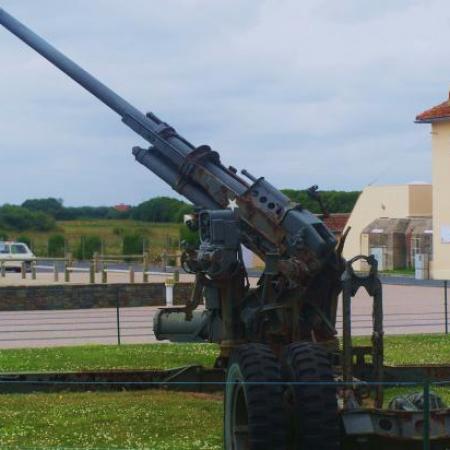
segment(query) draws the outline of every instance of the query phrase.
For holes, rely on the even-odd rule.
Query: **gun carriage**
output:
[[[350,299],[361,285],[374,297],[376,318],[372,342],[373,379],[381,381],[383,365],[381,287],[376,272],[376,260],[365,258],[372,269],[366,277],[357,276],[341,256],[344,241],[338,242],[321,219],[299,204],[295,204],[265,179],[223,164],[218,153],[207,145],[195,146],[151,112],[145,115],[6,12],[0,9],[0,23],[118,114],[126,125],[149,143],[149,148],[133,147],[134,158],[196,206],[196,210],[186,225],[199,232],[200,244],[195,248],[186,248],[182,258],[185,270],[195,274],[195,284],[191,299],[184,307],[162,309],[156,317],[154,327],[156,335],[163,340],[204,340],[220,343],[220,352],[215,367],[226,370],[224,437],[226,450],[283,450],[338,450],[345,439],[346,448],[366,443],[374,436],[393,439],[396,446],[401,438],[420,442],[417,434],[402,435],[399,414],[382,412],[382,391],[377,392],[375,410],[362,409],[352,388],[342,388],[346,409],[339,408],[334,381],[339,374],[346,383],[353,380],[353,356],[350,329]],[[242,256],[242,245],[258,255],[266,264],[257,288],[250,288]],[[335,329],[338,297],[344,288],[344,353],[340,352]],[[437,421],[432,430],[438,440],[449,436],[449,427]],[[389,422],[392,426],[382,430],[377,424]],[[196,309],[204,299],[205,310]]]

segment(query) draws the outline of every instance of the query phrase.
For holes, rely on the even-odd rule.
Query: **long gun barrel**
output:
[[[124,123],[152,145],[147,149],[134,147],[133,152],[136,159],[197,206],[211,209],[236,208],[241,225],[242,243],[262,257],[275,253],[285,258],[301,259],[306,261],[306,272],[311,271],[316,272],[334,251],[336,240],[321,220],[299,205],[292,204],[286,196],[271,185],[263,178],[256,178],[245,171],[241,172],[251,181],[250,185],[238,175],[236,169],[222,165],[219,155],[208,146],[195,147],[180,135],[170,126],[159,119],[153,113],[144,114],[91,75],[12,16],[0,8],[0,23],[6,28],[120,115]]]
[[[0,8],[0,23],[7,29],[83,87],[121,116],[122,121],[161,152],[167,161],[156,155],[135,151],[136,158],[142,162],[171,186],[175,187],[177,175],[173,169],[181,166],[186,156],[196,148],[172,129],[152,114],[145,115],[58,50],[8,13]],[[217,207],[216,203],[210,198],[199,191],[185,186],[181,193],[196,204],[209,207]],[[162,137],[169,134],[170,136]]]

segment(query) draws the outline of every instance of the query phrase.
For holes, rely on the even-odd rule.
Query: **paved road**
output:
[[[21,273],[16,273],[8,272],[5,277],[0,277],[0,287],[15,286],[69,284],[64,281],[64,274],[59,272],[59,281],[55,283],[53,273],[48,271],[37,273],[36,280],[31,279],[31,273],[26,273],[26,279],[22,279]],[[129,273],[124,271],[123,273],[114,272],[109,274],[107,280],[109,284],[116,283],[129,283],[130,279]],[[86,271],[70,273],[70,284],[89,284],[89,273]],[[163,272],[159,271],[152,272],[148,277],[149,282],[163,282],[168,278],[173,278],[172,272]],[[194,275],[183,273],[180,276],[180,281],[185,282],[192,282],[194,279]],[[142,271],[135,271],[135,282],[139,283],[143,282],[143,275]],[[96,283],[102,283],[102,277],[101,273],[96,273]]]
[[[118,340],[117,325],[117,311],[113,308],[46,311],[0,312],[0,348],[29,347],[37,347],[53,345],[104,344],[116,344]],[[146,343],[155,342],[155,337],[152,330],[153,317],[157,309],[153,307],[136,307],[132,308],[121,308],[120,313],[120,334],[122,343]]]
[[[49,346],[50,345],[74,345],[91,343],[108,344],[117,344],[117,317],[115,309],[99,309],[50,311],[0,312],[0,348]],[[406,286],[401,285],[384,285],[385,334],[428,333],[444,332],[444,293],[441,287]],[[121,343],[147,343],[156,342],[152,329],[153,317],[157,308],[149,307],[136,307],[120,309]],[[360,290],[352,305],[353,335],[368,335],[371,330],[371,302],[365,291]],[[341,323],[341,317],[339,313],[338,318],[338,330]]]

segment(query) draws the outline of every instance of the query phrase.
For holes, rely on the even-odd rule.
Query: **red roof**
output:
[[[122,203],[121,204],[115,205],[114,208],[116,211],[121,212],[127,212],[130,208],[130,206]]]
[[[435,120],[444,119],[450,119],[450,92],[449,94],[449,99],[427,110],[416,116],[416,121],[418,122],[427,123],[431,122]]]
[[[343,233],[344,230],[350,216],[350,213],[333,213],[335,214],[331,214],[326,218],[322,219],[326,225],[332,232],[337,233]]]

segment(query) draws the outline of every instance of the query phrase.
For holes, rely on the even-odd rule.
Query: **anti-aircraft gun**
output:
[[[378,300],[378,317],[374,359],[379,375],[382,362],[381,289],[377,277],[373,258],[366,261],[374,268],[367,278],[359,283],[348,266],[344,278],[345,263],[341,256],[342,246],[319,218],[300,205],[294,203],[262,177],[258,178],[243,169],[240,176],[234,167],[223,164],[218,153],[207,145],[195,146],[177,133],[175,129],[151,113],[143,114],[122,98],[6,12],[0,8],[0,23],[117,113],[124,123],[151,144],[148,148],[133,147],[133,154],[137,161],[149,169],[192,203],[196,208],[187,225],[199,233],[200,243],[197,248],[186,248],[182,258],[184,268],[196,276],[191,300],[183,307],[164,309],[156,316],[155,332],[161,339],[182,340],[195,338],[220,343],[220,353],[215,366],[227,369],[225,400],[225,446],[227,450],[338,449],[341,441],[340,426],[331,354],[339,352],[335,327],[338,296],[343,287],[349,314],[349,300],[361,284]],[[257,255],[265,262],[265,268],[256,288],[250,288],[241,251],[242,244]],[[348,326],[344,338],[346,368],[343,381],[349,380],[352,355]],[[205,310],[195,309],[204,300]],[[305,382],[317,382],[312,386],[305,386]]]

